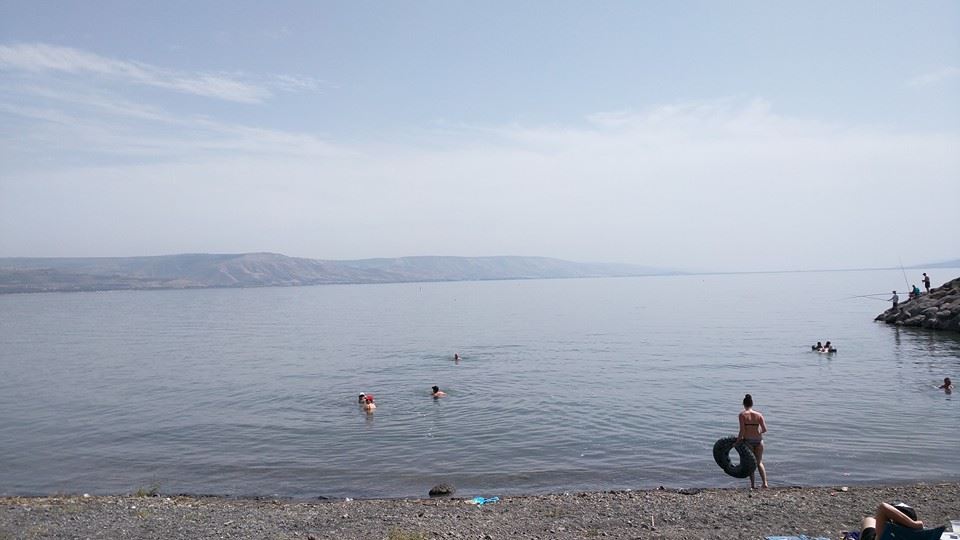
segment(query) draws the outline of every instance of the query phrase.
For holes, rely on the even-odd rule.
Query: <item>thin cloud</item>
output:
[[[31,141],[17,148],[24,154],[54,156],[64,151],[100,158],[148,158],[152,160],[188,160],[211,154],[239,154],[287,156],[326,156],[342,151],[314,134],[276,130],[220,121],[203,116],[177,114],[159,107],[128,101],[117,95],[91,88],[54,89],[35,85],[0,85],[0,114],[26,121],[15,129],[18,138]]]
[[[767,101],[668,104],[641,112],[597,114],[576,125],[468,127],[374,143],[334,144],[311,135],[183,117],[175,130],[137,111],[111,110],[108,115],[63,124],[47,118],[17,133],[33,134],[31,155],[12,154],[28,168],[5,175],[6,199],[0,201],[0,254],[55,254],[62,244],[81,254],[153,253],[179,251],[250,251],[267,248],[295,255],[336,258],[437,253],[458,254],[534,253],[573,259],[623,261],[670,266],[736,269],[791,266],[786,261],[821,260],[826,250],[833,265],[875,264],[890,245],[910,246],[901,255],[910,259],[941,251],[946,231],[958,225],[950,203],[960,195],[951,180],[960,172],[956,134],[897,133],[869,127],[830,124],[776,113]],[[875,226],[902,210],[906,177],[912,191],[940,195],[926,201],[925,212],[942,217],[939,226],[918,237],[910,228],[874,235]],[[39,167],[37,159],[77,140],[71,152],[97,154],[78,167],[67,160]],[[81,223],[67,231],[50,224]],[[125,235],[114,234],[117,222],[124,223]],[[22,111],[42,116],[50,111]]]
[[[286,75],[274,76],[258,81],[250,81],[234,74],[177,71],[141,62],[121,60],[106,57],[78,49],[40,43],[0,45],[0,69],[33,73],[64,73],[74,75],[93,75],[117,81],[135,83],[193,95],[241,103],[260,103],[273,96],[273,90],[292,91],[315,91],[321,87],[319,82],[309,78]]]
[[[930,86],[942,83],[951,80],[960,76],[960,68],[949,66],[938,70],[915,77],[907,81],[907,86],[916,88]]]

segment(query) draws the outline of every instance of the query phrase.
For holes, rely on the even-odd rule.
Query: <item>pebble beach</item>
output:
[[[445,539],[542,539],[565,538],[674,539],[760,539],[770,535],[803,535],[839,539],[844,531],[856,529],[861,516],[872,515],[879,501],[903,501],[915,507],[927,528],[947,524],[960,518],[960,483],[920,483],[890,486],[778,487],[764,490],[736,489],[668,489],[604,492],[588,492],[508,497],[482,505],[470,504],[472,496],[431,499],[327,500],[250,499],[186,496],[96,496],[0,497],[0,539],[264,539],[381,539],[396,540]]]

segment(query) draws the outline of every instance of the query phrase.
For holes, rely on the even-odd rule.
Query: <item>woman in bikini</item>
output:
[[[759,412],[753,410],[753,400],[751,394],[746,394],[743,400],[743,405],[744,409],[739,415],[739,431],[736,443],[743,441],[749,444],[756,458],[757,464],[761,479],[763,488],[769,488],[764,465],[762,461],[763,453],[763,445],[762,434],[767,431],[763,415]],[[755,475],[751,472],[750,479],[751,488],[755,488]]]

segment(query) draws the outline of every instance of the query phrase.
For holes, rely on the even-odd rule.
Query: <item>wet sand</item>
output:
[[[839,538],[842,531],[856,529],[860,517],[873,513],[879,501],[904,501],[915,507],[926,526],[949,525],[949,519],[960,519],[960,482],[956,483],[885,486],[852,486],[843,492],[840,487],[773,488],[768,490],[731,489],[594,492],[509,497],[481,506],[469,504],[464,498],[308,501],[180,496],[98,496],[0,497],[0,539],[40,538],[63,539],[182,539],[205,538],[260,539],[382,539],[405,540],[441,538],[458,539],[550,539],[554,538],[705,539],[761,538],[776,534],[801,534]]]

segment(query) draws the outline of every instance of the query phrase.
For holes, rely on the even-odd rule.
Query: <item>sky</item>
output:
[[[642,1],[328,1],[0,1],[0,257],[126,256],[192,253],[274,252],[299,257],[341,259],[427,255],[532,255],[586,262],[620,262],[693,271],[738,271],[882,267],[960,258],[960,3],[952,1],[646,2]]]

